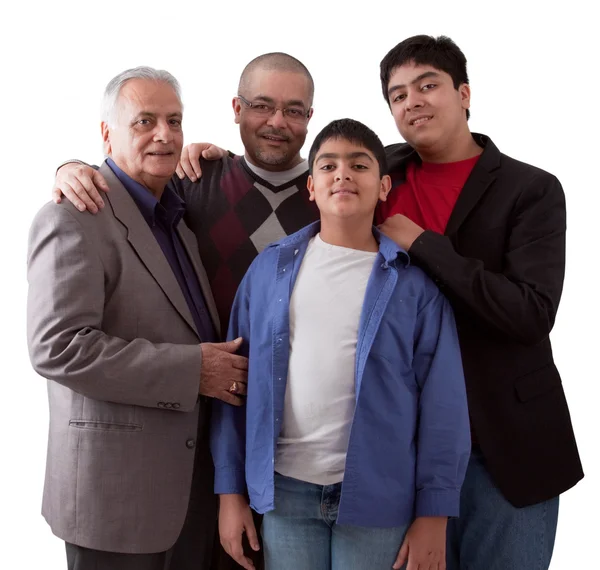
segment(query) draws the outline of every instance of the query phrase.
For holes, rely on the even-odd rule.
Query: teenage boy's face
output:
[[[411,63],[400,66],[392,72],[388,85],[388,99],[397,128],[404,139],[417,150],[426,150],[443,142],[450,145],[453,139],[466,128],[466,111],[470,105],[470,89],[468,84],[462,84],[456,90],[450,75],[429,65],[416,65]]]
[[[372,220],[378,200],[385,201],[391,186],[390,176],[380,176],[379,165],[373,153],[364,147],[344,139],[329,139],[323,143],[316,155],[313,166],[313,174],[308,179],[308,188],[311,200],[315,201],[321,213],[321,217],[328,217],[361,219],[365,217]]]

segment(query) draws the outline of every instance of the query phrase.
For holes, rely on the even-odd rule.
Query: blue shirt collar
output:
[[[379,244],[379,251],[387,263],[390,263],[399,258],[406,267],[410,264],[410,256],[406,251],[393,241],[382,233],[373,225],[372,231],[374,236]],[[321,221],[316,221],[297,232],[272,244],[272,246],[291,247],[308,241],[320,231]]]
[[[154,225],[157,220],[163,221],[170,225],[176,225],[184,214],[185,208],[185,202],[172,190],[167,186],[164,190],[162,195],[160,201],[144,186],[132,178],[117,166],[111,158],[107,158],[106,162],[135,202],[143,216],[149,225]]]

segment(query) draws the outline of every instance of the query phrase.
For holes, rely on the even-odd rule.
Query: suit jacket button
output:
[[[186,447],[190,449],[193,449],[195,446],[195,441],[192,439],[188,439],[186,442]]]
[[[165,403],[163,402],[158,402],[157,405],[160,408],[165,407]]]
[[[172,408],[172,403],[168,402],[165,403],[165,408]]]
[[[180,408],[180,404],[178,403],[173,403],[172,407],[175,409],[176,409]]]

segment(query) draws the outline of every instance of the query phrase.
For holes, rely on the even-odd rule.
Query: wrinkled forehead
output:
[[[298,72],[280,71],[258,68],[250,73],[243,86],[243,91],[242,95],[252,100],[261,99],[269,100],[275,103],[284,105],[297,104],[301,104],[308,109],[312,104],[310,83],[308,78],[303,74]]]
[[[167,114],[182,113],[182,104],[174,88],[166,82],[136,78],[126,82],[121,88],[116,101],[116,106],[119,111],[126,111],[135,113],[144,112],[151,112],[155,114]]]

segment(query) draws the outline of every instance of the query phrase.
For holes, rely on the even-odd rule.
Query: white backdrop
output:
[[[471,130],[489,134],[502,152],[555,173],[565,188],[568,210],[567,276],[561,307],[552,337],[587,477],[563,497],[552,570],[600,567],[596,553],[600,488],[595,396],[600,375],[597,323],[599,319],[597,246],[598,194],[598,62],[600,51],[593,39],[591,2],[575,0],[553,7],[552,3],[522,0],[445,2],[425,1],[267,2],[262,0],[209,2],[106,1],[98,4],[66,1],[3,4],[0,14],[0,40],[2,68],[0,152],[4,194],[1,233],[2,257],[0,345],[3,365],[0,488],[0,569],[65,569],[64,544],[52,535],[40,513],[47,429],[46,383],[29,366],[25,339],[26,259],[27,231],[34,213],[49,198],[55,166],[71,156],[98,163],[102,158],[98,112],[101,94],[107,81],[123,69],[143,64],[170,70],[181,82],[186,107],[184,125],[187,142],[207,140],[241,153],[242,148],[230,106],[242,68],[252,57],[270,51],[285,51],[305,62],[316,82],[314,113],[304,153],[321,127],[334,118],[353,117],[377,130],[385,144],[400,140],[380,90],[377,64],[388,50],[405,37],[421,33],[450,35],[467,55],[472,91]]]

